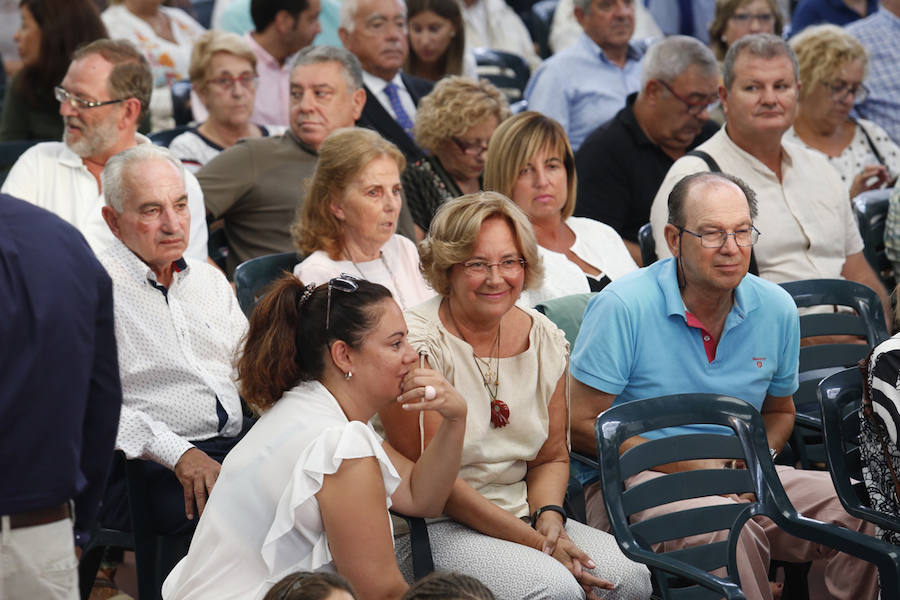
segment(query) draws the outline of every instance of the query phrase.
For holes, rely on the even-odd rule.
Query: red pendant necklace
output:
[[[502,428],[509,424],[510,410],[507,404],[501,400],[497,399],[497,395],[499,387],[500,345],[500,324],[498,323],[497,333],[495,341],[496,361],[496,368],[491,363],[493,356],[489,355],[486,361],[475,354],[474,347],[472,354],[477,368],[490,399],[490,417],[491,425],[495,428]],[[447,308],[450,319],[462,340],[471,346],[459,327],[454,317],[448,299]],[[487,376],[482,368],[482,363],[486,366]]]

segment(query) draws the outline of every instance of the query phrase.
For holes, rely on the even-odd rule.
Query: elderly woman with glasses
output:
[[[864,191],[883,187],[895,179],[900,171],[900,148],[879,125],[867,120],[853,118],[850,113],[856,103],[863,101],[869,93],[863,84],[867,63],[866,51],[853,36],[834,25],[822,25],[807,28],[789,41],[797,56],[802,86],[799,93],[799,110],[792,129],[787,132],[785,139],[799,142],[826,155],[850,190],[851,199]]]
[[[510,114],[506,99],[497,88],[485,80],[480,81],[458,76],[450,76],[439,81],[431,92],[423,98],[418,108],[414,132],[418,145],[429,152],[429,156],[407,166],[401,178],[410,211],[421,236],[428,231],[431,220],[441,204],[449,199],[480,190],[485,154],[493,132]]]
[[[397,147],[371,130],[356,127],[336,130],[324,140],[319,149],[318,160],[298,221],[290,228],[296,247],[307,257],[295,267],[294,274],[304,282],[322,282],[345,272],[386,286],[404,310],[432,297],[434,293],[427,285],[419,270],[419,257],[414,243],[396,232],[402,204],[400,174],[406,161]]]
[[[783,18],[775,0],[715,0],[715,11],[713,21],[709,24],[710,46],[719,61],[723,61],[728,49],[735,41],[747,35],[755,33],[769,33],[777,35],[781,35],[783,23]]]
[[[258,79],[256,68],[257,57],[243,39],[235,34],[212,30],[202,35],[193,48],[189,73],[193,88],[208,112],[208,120],[174,138],[169,147],[191,172],[195,172],[225,149],[234,145],[239,139],[280,134],[285,128],[251,124],[250,118],[254,108]]]
[[[261,599],[283,576],[296,571],[338,571],[364,599],[400,598],[407,588],[394,556],[389,508],[420,517],[439,514],[452,487],[459,467],[466,417],[466,403],[441,374],[422,366],[408,341],[403,313],[384,286],[344,275],[317,286],[287,276],[275,282],[253,311],[237,368],[243,398],[262,416],[228,455],[198,524],[187,556],[171,571],[162,588],[164,599],[222,598]],[[416,462],[407,459],[376,434],[367,421],[390,403],[411,414],[432,410],[440,414],[441,425],[431,444]]]
[[[648,598],[651,590],[648,570],[624,558],[611,535],[568,520],[562,505],[569,478],[567,369],[568,345],[561,330],[536,310],[515,305],[523,289],[539,286],[544,273],[531,227],[525,214],[507,198],[495,192],[481,192],[448,201],[437,211],[427,238],[419,244],[422,267],[428,281],[440,295],[406,312],[411,345],[466,399],[468,410],[462,462],[458,479],[444,509],[444,518],[428,525],[435,567],[439,571],[457,571],[485,582],[498,599],[551,598],[558,600],[597,598],[597,588],[605,590],[603,598]],[[441,420],[388,407],[380,413],[389,442],[412,461],[430,448]],[[395,543],[401,570],[410,576],[410,547],[406,537]]]
[[[534,287],[523,293],[522,303],[532,306],[546,299],[590,291],[598,291],[611,281],[638,268],[620,235],[610,226],[593,219],[573,216],[576,200],[576,178],[574,157],[564,130],[558,122],[537,112],[527,111],[510,118],[497,129],[488,152],[485,169],[485,189],[496,191],[511,198],[526,214],[534,231],[547,274],[542,285]]]

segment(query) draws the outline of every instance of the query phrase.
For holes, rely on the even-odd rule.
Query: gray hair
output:
[[[359,0],[342,0],[339,15],[339,27],[344,29],[351,34],[355,27],[355,19],[359,6]],[[406,15],[406,5],[405,0],[395,0],[403,10],[404,18]]]
[[[659,40],[650,47],[643,59],[641,77],[641,91],[645,88],[648,82],[652,80],[659,80],[670,83],[691,66],[696,66],[705,76],[716,76],[718,71],[718,64],[711,50],[697,39],[689,36],[675,35]]]
[[[291,72],[299,66],[331,62],[335,62],[341,65],[342,72],[347,82],[349,91],[353,92],[363,88],[362,66],[356,56],[344,48],[329,46],[308,46],[298,52],[291,66]]]
[[[723,61],[723,82],[726,89],[730,90],[735,77],[734,66],[741,53],[745,51],[758,58],[771,59],[782,56],[789,58],[792,64],[795,82],[799,83],[799,69],[797,57],[790,45],[781,38],[772,34],[762,33],[748,35],[734,42],[728,50]]]
[[[125,198],[134,192],[126,182],[126,176],[135,163],[147,162],[153,160],[166,160],[176,167],[180,177],[183,183],[185,177],[184,168],[180,160],[175,157],[168,148],[149,143],[142,143],[116,154],[107,161],[101,175],[101,183],[106,205],[111,207],[119,214],[123,213]]]
[[[702,183],[716,183],[729,182],[737,186],[742,192],[747,200],[751,219],[755,219],[758,212],[757,208],[758,204],[756,194],[750,186],[737,176],[723,172],[712,172],[705,171],[685,176],[675,184],[668,197],[668,223],[682,229],[686,224],[685,204],[692,189]]]

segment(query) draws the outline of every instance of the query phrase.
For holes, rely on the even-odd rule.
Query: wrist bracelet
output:
[[[549,511],[555,512],[561,515],[562,519],[563,525],[565,525],[567,518],[566,512],[563,507],[556,505],[545,505],[534,512],[531,518],[531,524],[534,529],[538,520],[542,513]]]

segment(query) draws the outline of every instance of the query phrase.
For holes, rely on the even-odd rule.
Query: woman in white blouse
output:
[[[385,287],[343,275],[319,286],[305,285],[286,275],[264,296],[253,313],[238,369],[243,398],[263,415],[227,457],[198,524],[188,555],[174,568],[163,585],[163,598],[259,599],[286,574],[296,571],[335,570],[351,582],[361,599],[384,598],[399,599],[407,588],[394,558],[389,507],[411,515],[434,516],[441,512],[459,468],[466,417],[466,403],[438,372],[424,368],[406,338],[406,325],[401,311]],[[415,463],[403,457],[376,434],[367,421],[387,404],[396,404],[406,411],[437,411],[442,423],[430,446]]]
[[[584,292],[600,290],[611,281],[638,268],[618,233],[611,227],[593,219],[572,216],[576,200],[576,177],[573,153],[564,130],[558,122],[537,112],[527,111],[506,120],[495,130],[487,153],[484,175],[484,189],[502,193],[514,201],[527,215],[535,233],[546,272],[543,284],[539,287],[523,291],[521,303],[532,306],[546,299]]]
[[[400,174],[405,166],[405,159],[396,146],[370,129],[348,128],[335,131],[325,139],[319,149],[317,165],[298,221],[291,228],[296,247],[307,257],[295,267],[294,274],[304,283],[323,282],[344,272],[386,286],[404,311],[435,295],[419,272],[419,258],[414,242],[395,233],[402,203]]]
[[[863,82],[867,64],[866,51],[856,39],[841,28],[833,25],[821,25],[807,28],[789,41],[797,56],[801,83],[797,117],[784,139],[796,141],[825,154],[849,189],[851,199],[865,191],[891,185],[900,171],[900,148],[881,127],[871,121],[850,117],[854,104],[864,100],[868,92]]]

